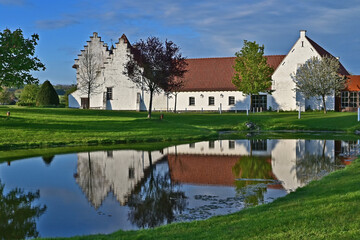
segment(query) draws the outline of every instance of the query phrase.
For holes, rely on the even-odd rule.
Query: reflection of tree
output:
[[[300,159],[297,159],[296,170],[296,175],[298,179],[301,183],[305,184],[313,180],[315,180],[319,179],[326,174],[336,170],[337,166],[336,161],[333,161],[333,159],[327,156],[325,156],[324,151],[322,155],[316,155],[308,153],[304,153],[306,154]]]
[[[85,194],[88,200],[93,206],[96,210],[99,208],[110,190],[111,185],[106,178],[104,171],[104,167],[97,161],[93,161],[89,151],[87,158],[81,159],[78,160],[78,172],[75,176],[76,178],[76,182],[78,183]]]
[[[38,237],[39,234],[36,230],[36,224],[35,219],[40,217],[46,210],[46,206],[32,206],[33,201],[40,197],[39,191],[33,192],[24,193],[23,189],[16,188],[12,190],[8,193],[4,195],[4,186],[6,186],[0,182],[0,239],[22,239],[27,238]]]
[[[49,166],[54,158],[54,155],[50,156],[42,156],[43,162],[47,165],[45,166]]]
[[[154,174],[154,169],[150,169],[151,173],[149,179],[144,183],[139,192],[131,195],[128,200],[128,206],[130,207],[129,218],[130,221],[138,226],[143,228],[148,227],[155,227],[165,223],[170,223],[174,221],[176,212],[181,212],[186,208],[185,193],[179,190],[178,185],[171,182],[169,173],[161,174]]]
[[[245,179],[235,181],[235,184],[237,193],[244,196],[244,201],[245,205],[256,205],[264,201],[264,195],[267,190],[266,184],[261,184],[261,181],[254,181],[250,179],[264,180],[263,183],[267,180],[273,179],[272,172],[271,163],[267,162],[265,158],[256,156],[242,156],[231,169],[235,177]]]

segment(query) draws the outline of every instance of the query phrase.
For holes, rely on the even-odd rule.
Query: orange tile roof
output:
[[[222,58],[207,58],[187,59],[186,61],[188,65],[187,68],[188,72],[184,75],[184,85],[181,91],[237,91],[236,87],[232,83],[232,78],[235,72],[234,71],[233,66],[235,63],[235,57],[224,57]],[[270,56],[265,56],[269,65],[275,70],[281,62],[286,55],[268,55]]]
[[[350,75],[346,77],[348,77],[347,88],[346,86],[345,91],[360,91],[360,75]]]

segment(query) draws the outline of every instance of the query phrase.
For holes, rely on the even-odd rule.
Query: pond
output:
[[[0,164],[0,216],[5,224],[0,229],[0,239],[19,238],[70,236],[101,233],[110,233],[120,229],[127,230],[153,227],[173,222],[187,221],[236,212],[247,207],[270,202],[289,193],[306,184],[348,164],[356,157],[352,154],[358,142],[328,140],[274,139],[256,140],[242,139],[199,142],[174,146],[157,151],[116,150],[108,151],[82,152],[71,154],[30,158]]]

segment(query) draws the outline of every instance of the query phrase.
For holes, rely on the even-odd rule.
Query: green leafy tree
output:
[[[255,42],[250,42],[244,39],[244,44],[241,50],[235,53],[235,65],[233,66],[235,73],[233,77],[232,82],[238,89],[238,90],[243,92],[243,94],[250,96],[250,108],[252,108],[252,95],[257,95],[261,92],[269,92],[272,82],[271,76],[274,71],[274,69],[267,64],[267,60],[264,56],[264,45],[261,46]]]
[[[38,84],[38,79],[33,77],[29,72],[34,71],[45,70],[45,66],[35,55],[35,47],[39,38],[38,34],[33,34],[30,39],[25,39],[21,29],[18,29],[12,32],[11,30],[7,29],[0,33],[0,86],[5,86],[9,87],[16,86],[18,87],[23,85],[25,83],[29,84],[33,83]]]
[[[163,91],[168,92],[178,88],[176,87],[183,82],[178,80],[182,78],[186,71],[186,67],[187,65],[185,59],[180,52],[180,48],[171,41],[162,42],[156,37],[150,37],[145,40],[141,40],[132,46],[134,55],[130,56],[128,61],[125,65],[124,74],[128,76],[130,80],[136,84],[140,88],[150,93],[150,96],[148,112],[148,118],[151,118],[152,102],[154,93],[159,93]]]
[[[41,86],[37,96],[36,99],[36,105],[39,106],[55,106],[59,105],[59,99],[58,95],[55,90],[50,81],[46,80]]]
[[[324,115],[327,112],[326,107],[326,96],[333,95],[339,95],[346,86],[347,81],[346,77],[339,74],[340,63],[336,58],[329,56],[322,57],[324,58],[313,57],[308,60],[302,65],[297,69],[296,74],[291,76],[296,85],[295,91],[302,93],[306,98],[317,97],[321,97],[323,103]]]
[[[19,100],[18,105],[25,106],[35,106],[36,102],[36,98],[39,90],[39,86],[35,84],[27,84],[21,92]]]
[[[4,105],[9,104],[13,101],[15,97],[13,92],[11,92],[10,93],[9,88],[5,87],[1,89],[0,90],[0,104]]]
[[[35,205],[34,203],[40,196],[40,191],[25,193],[22,189],[16,188],[11,190],[7,193],[4,192],[5,185],[0,182],[0,239],[20,239],[35,238],[39,236],[39,234],[36,229],[36,218],[39,218],[46,210],[46,206]]]

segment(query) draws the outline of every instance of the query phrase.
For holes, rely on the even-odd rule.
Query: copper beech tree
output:
[[[181,79],[187,70],[186,69],[187,64],[185,59],[180,52],[180,48],[171,41],[166,40],[165,42],[160,41],[158,37],[149,37],[145,40],[140,40],[132,46],[132,54],[128,55],[128,60],[124,67],[124,74],[128,76],[130,80],[136,84],[136,86],[144,90],[150,94],[150,97],[148,111],[148,118],[151,118],[152,106],[153,97],[155,93],[166,92],[170,92],[178,88],[182,83]]]

